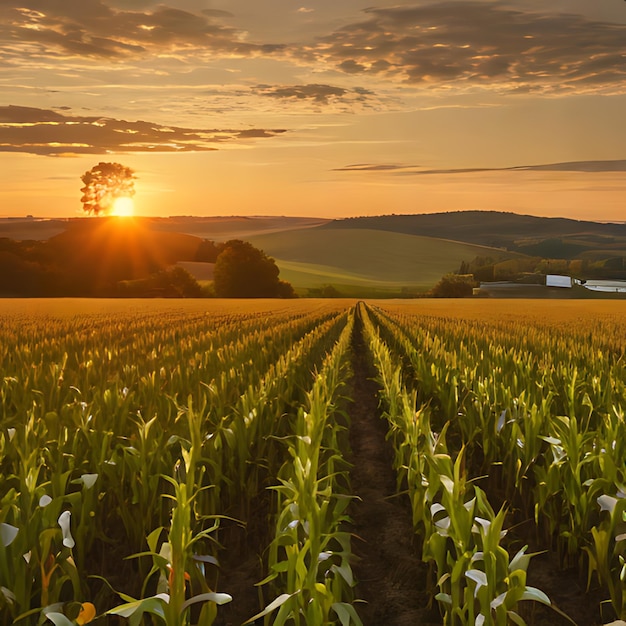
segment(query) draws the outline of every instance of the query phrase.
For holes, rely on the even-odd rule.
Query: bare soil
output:
[[[395,473],[392,468],[392,449],[386,439],[387,427],[378,405],[378,388],[364,341],[360,319],[357,318],[353,338],[353,358],[352,403],[349,408],[350,422],[350,441],[353,467],[349,475],[353,492],[358,498],[351,508],[353,540],[352,549],[357,559],[352,567],[357,580],[356,595],[367,604],[357,604],[357,610],[365,626],[405,626],[442,624],[436,607],[428,608],[430,595],[427,590],[427,567],[420,559],[412,524],[410,506],[407,495],[398,495]]]

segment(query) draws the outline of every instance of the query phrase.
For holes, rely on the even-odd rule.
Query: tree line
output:
[[[212,241],[166,233],[161,233],[125,226],[123,230],[101,232],[101,224],[92,224],[82,224],[46,241],[20,241],[0,237],[0,296],[19,297],[295,297],[292,285],[279,279],[279,270],[274,260],[248,242],[232,240],[217,245]],[[214,263],[214,280],[211,285],[201,284],[186,270],[175,264],[180,261]]]

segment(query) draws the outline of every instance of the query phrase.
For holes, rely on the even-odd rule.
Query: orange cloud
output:
[[[284,132],[284,129],[204,129],[167,126],[145,121],[129,121],[103,117],[71,116],[49,110],[17,106],[1,106],[0,111],[0,152],[21,152],[51,156],[66,156],[70,154],[93,154],[147,152],[184,152],[217,150],[216,145],[237,141],[273,137]]]

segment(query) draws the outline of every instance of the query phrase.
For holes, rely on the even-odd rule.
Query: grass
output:
[[[317,288],[331,284],[341,291],[340,286],[387,292],[400,292],[403,287],[419,290],[428,290],[445,274],[457,270],[462,260],[469,261],[478,255],[508,258],[511,254],[492,248],[421,236],[365,229],[332,229],[313,228],[304,230],[250,237],[249,241],[275,259],[281,271],[281,278],[289,281],[297,288]]]

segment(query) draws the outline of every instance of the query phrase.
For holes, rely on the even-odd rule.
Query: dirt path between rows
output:
[[[365,626],[428,626],[442,623],[437,607],[428,610],[429,596],[426,590],[427,568],[421,561],[413,532],[409,501],[406,495],[397,496],[396,475],[392,468],[392,449],[386,438],[387,428],[386,421],[380,417],[378,402],[378,385],[373,379],[374,375],[363,335],[361,319],[357,316],[353,337],[352,362],[353,375],[351,392],[354,401],[349,405],[351,460],[353,466],[350,477],[353,494],[358,497],[351,509],[353,539],[352,550],[356,557],[353,569],[357,581],[356,596],[368,604],[355,604]]]
[[[350,480],[353,495],[357,496],[350,509],[352,523],[347,529],[352,533],[353,571],[356,580],[355,597],[363,601],[354,604],[365,626],[441,626],[442,618],[436,603],[427,590],[427,566],[421,561],[418,541],[413,531],[409,501],[405,494],[398,495],[391,445],[386,439],[387,423],[381,416],[378,400],[379,388],[363,334],[362,322],[357,315],[352,341],[351,365],[353,374],[348,383],[350,429],[349,435],[351,471]],[[215,626],[238,626],[259,611],[259,593],[255,585],[264,575],[260,550],[271,540],[266,527],[268,514],[257,511],[246,528],[234,524],[229,537],[238,549],[225,551],[222,575],[219,590],[232,594],[233,602],[219,608]],[[579,626],[591,626],[609,622],[610,608],[605,606],[606,620],[600,620],[599,609],[602,594],[596,591],[586,595],[584,583],[574,571],[561,571],[548,553],[533,557],[529,571],[528,584],[545,591],[555,604],[568,613]],[[521,603],[520,612],[530,626],[571,626],[571,622],[551,609],[535,603]],[[530,552],[542,549],[531,545]]]
[[[352,548],[354,555],[353,571],[357,584],[354,595],[361,600],[355,606],[365,626],[432,626],[442,624],[437,607],[428,610],[429,596],[426,590],[426,567],[421,561],[415,543],[408,497],[397,495],[396,477],[392,467],[392,449],[386,439],[387,427],[378,407],[378,388],[364,341],[361,320],[357,317],[352,340],[351,364],[353,375],[349,383],[349,395],[352,399],[347,408],[350,419],[350,460],[353,465],[350,475],[352,491],[358,498],[351,507],[350,514],[353,521],[348,530],[353,533]],[[258,592],[254,584],[263,577],[259,558],[253,546],[245,538],[253,529],[234,529],[233,533],[242,535],[238,540],[248,547],[241,546],[238,558],[225,558],[220,590],[233,594],[233,603],[220,607],[215,626],[237,626],[260,610]],[[257,549],[268,539],[257,536]]]

